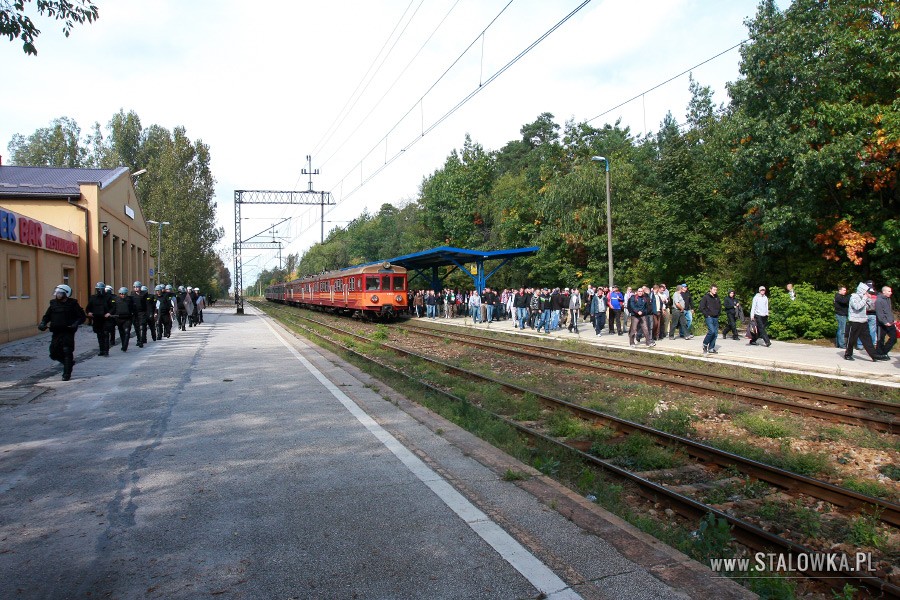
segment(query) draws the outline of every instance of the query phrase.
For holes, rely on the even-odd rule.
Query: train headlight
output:
[[[395,295],[395,300],[398,304],[402,304],[403,302],[403,298],[401,295],[397,295],[396,297]]]
[[[371,297],[371,301],[374,303],[378,303],[379,302],[379,298],[378,295],[372,295]]]

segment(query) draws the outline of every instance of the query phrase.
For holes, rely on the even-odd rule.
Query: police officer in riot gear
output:
[[[135,281],[133,285],[133,293],[131,297],[135,310],[135,315],[133,324],[138,347],[142,347],[146,342],[147,318],[148,313],[147,304],[148,298],[145,285],[142,292],[142,285],[140,281]]]
[[[164,337],[169,338],[171,334],[173,309],[171,290],[171,284],[164,287],[158,284],[156,299],[157,321],[157,339],[160,340]]]
[[[92,329],[97,336],[99,347],[99,356],[109,356],[109,336],[106,322],[111,320],[111,312],[112,308],[110,300],[105,291],[105,285],[102,281],[97,283],[95,287],[96,293],[89,298],[86,308],[86,314],[92,321]]]
[[[38,327],[42,332],[49,328],[52,333],[50,348],[50,359],[63,363],[63,372],[62,379],[67,382],[71,377],[74,361],[75,333],[80,325],[86,320],[86,314],[75,299],[71,297],[72,290],[68,285],[62,284],[55,288],[54,296]]]
[[[128,289],[122,286],[118,291],[118,296],[115,300],[114,309],[113,307],[116,325],[118,329],[121,340],[121,349],[123,352],[127,351],[131,334],[132,324],[134,320],[136,313],[133,297],[128,295]]]
[[[156,299],[155,294],[151,295],[146,285],[141,286],[141,291],[145,298],[145,304],[147,309],[147,313],[142,333],[143,343],[146,344],[147,334],[147,330],[149,329],[152,341],[157,341],[156,328]]]
[[[188,297],[184,286],[179,286],[178,293],[175,298],[177,313],[178,326],[181,331],[186,331],[186,326],[188,313],[187,300]]]
[[[106,321],[105,326],[109,340],[109,344],[108,348],[116,345],[116,326],[115,315],[113,314],[111,318]],[[108,284],[105,287],[105,292],[111,307],[111,313],[112,311],[112,307],[116,300],[116,295],[112,286]]]

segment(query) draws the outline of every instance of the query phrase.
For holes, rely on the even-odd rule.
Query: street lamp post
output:
[[[157,260],[156,283],[160,284],[161,269],[162,263],[161,238],[162,230],[163,226],[171,224],[170,222],[162,221],[163,222],[148,219],[146,223],[153,224],[158,224],[158,249]]]
[[[608,243],[608,284],[611,290],[614,280],[612,237],[611,208],[610,189],[610,183],[609,162],[608,158],[601,156],[593,156],[591,161],[604,161],[606,174],[606,212]]]

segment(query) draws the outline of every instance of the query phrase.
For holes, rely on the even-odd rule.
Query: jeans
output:
[[[436,317],[436,305],[426,305],[427,317],[432,319]]]
[[[552,310],[551,313],[550,323],[550,327],[553,331],[559,328],[560,312],[559,310]]]
[[[528,308],[520,307],[515,310],[517,310],[517,316],[518,324],[519,328],[524,330],[525,324],[528,318]]]
[[[685,319],[687,332],[690,334],[692,330],[693,316],[693,310],[689,310],[684,312]]]
[[[593,315],[595,332],[598,336],[604,328],[606,321],[606,312],[600,312]]]
[[[472,318],[474,323],[480,323],[480,306],[476,305],[471,305],[469,311],[470,309],[470,315]]]
[[[845,315],[836,315],[836,319],[838,324],[835,344],[837,348],[845,348],[846,344],[847,316]]]
[[[547,309],[542,311],[542,313],[536,329],[539,332],[543,326],[545,329],[546,333],[550,333],[551,319],[551,310]]]
[[[492,322],[493,320],[494,306],[492,305],[487,305],[486,308],[486,316],[487,322]]]
[[[714,349],[718,333],[718,325],[719,327],[718,317],[705,317],[705,321],[708,331],[703,341],[703,346],[711,350]]]
[[[870,339],[872,340],[873,344],[877,338],[877,319],[875,315],[867,315],[867,322],[870,335]]]

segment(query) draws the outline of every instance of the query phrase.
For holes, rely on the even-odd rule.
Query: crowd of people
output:
[[[511,319],[514,328],[547,333],[565,328],[571,333],[579,333],[579,322],[592,324],[595,335],[628,335],[630,347],[642,343],[650,347],[665,338],[691,340],[695,315],[704,319],[706,331],[702,344],[703,354],[716,354],[719,336],[720,318],[725,317],[721,337],[736,340],[745,335],[749,345],[772,345],[768,334],[769,300],[766,286],[760,286],[749,307],[749,320],[744,306],[731,289],[722,297],[717,286],[713,284],[696,303],[685,282],[670,291],[665,283],[651,286],[627,287],[622,291],[619,287],[589,286],[583,292],[577,288],[530,288],[494,290],[486,286],[481,294],[474,290],[447,289],[410,291],[410,305],[413,316],[432,319],[469,317],[477,324]],[[888,354],[896,343],[897,329],[891,304],[892,289],[886,286],[876,295],[872,281],[860,283],[855,294],[848,296],[843,285],[835,296],[836,346],[845,349],[845,359],[853,360],[853,348],[865,349],[873,360],[888,360]],[[797,298],[793,286],[788,284],[785,290],[792,302]]]
[[[182,331],[203,323],[203,311],[207,305],[199,287],[179,286],[176,292],[172,285],[157,285],[152,296],[147,286],[135,280],[131,293],[124,285],[115,292],[112,286],[97,281],[94,292],[83,309],[72,296],[71,288],[64,284],[57,286],[49,306],[38,327],[42,331],[49,329],[52,333],[50,348],[50,358],[63,364],[63,380],[70,380],[74,364],[75,334],[79,326],[87,322],[91,325],[99,343],[99,356],[109,356],[110,348],[117,345],[117,331],[121,352],[127,352],[133,329],[137,347],[142,348],[147,342],[148,329],[153,342],[170,337],[173,323]]]

